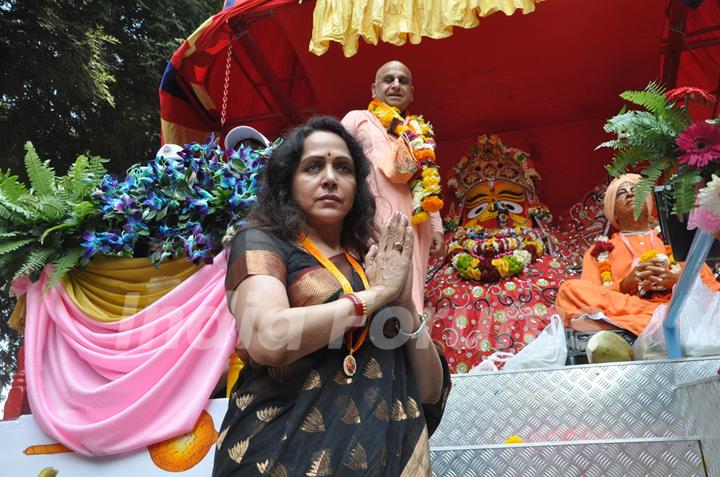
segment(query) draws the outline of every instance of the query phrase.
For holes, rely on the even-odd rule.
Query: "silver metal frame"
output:
[[[560,368],[453,375],[453,387],[441,425],[431,439],[431,454],[435,476],[460,476],[611,475],[687,476],[691,475],[720,477],[720,382],[717,378],[720,361],[718,357],[584,365]],[[501,444],[511,435],[519,435],[525,442],[518,445]]]

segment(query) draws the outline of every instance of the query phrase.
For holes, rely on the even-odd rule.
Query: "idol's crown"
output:
[[[505,146],[497,135],[480,135],[471,149],[471,155],[463,156],[453,169],[454,174],[448,182],[448,186],[453,189],[457,198],[462,198],[466,192],[479,182],[501,179],[518,184],[527,190],[531,197],[535,197],[533,178],[540,178],[537,173],[528,162],[529,154],[521,150]]]

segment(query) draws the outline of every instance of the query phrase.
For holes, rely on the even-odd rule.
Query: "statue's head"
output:
[[[463,211],[459,223],[466,229],[480,226],[492,229],[519,226],[532,226],[529,213],[530,206],[537,202],[532,178],[538,175],[528,163],[528,154],[517,149],[504,146],[496,135],[487,136],[483,135],[478,138],[470,156],[463,157],[454,168],[455,175],[447,184],[453,189]]]
[[[523,226],[530,226],[528,214],[528,205],[527,190],[515,183],[502,179],[481,181],[471,188],[465,195],[462,222],[464,228],[468,228],[482,226],[488,228]]]

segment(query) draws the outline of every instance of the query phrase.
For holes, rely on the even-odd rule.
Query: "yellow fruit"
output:
[[[55,477],[57,476],[59,472],[55,469],[51,467],[46,467],[42,469],[38,475],[38,477]]]
[[[206,411],[202,411],[194,428],[190,433],[154,444],[148,447],[150,457],[157,467],[170,472],[183,472],[197,465],[205,456],[216,441],[217,435],[212,418]]]
[[[630,361],[633,359],[633,351],[629,344],[619,335],[611,331],[604,330],[597,333],[591,337],[587,345],[586,352],[589,363],[600,363]]]

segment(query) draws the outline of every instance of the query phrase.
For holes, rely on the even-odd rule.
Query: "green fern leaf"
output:
[[[30,181],[34,194],[41,197],[54,195],[56,191],[56,182],[55,173],[48,161],[41,161],[34,148],[31,142],[27,142],[25,146],[26,151],[25,160],[25,165],[28,177]]]
[[[658,116],[646,111],[630,111],[625,113],[614,116],[607,121],[604,127],[605,131],[616,134],[623,142],[631,145],[648,143],[652,144],[659,139],[669,142],[675,138],[677,133],[674,127],[668,123],[664,117]]]
[[[82,200],[94,190],[98,181],[93,175],[90,169],[89,159],[83,155],[79,155],[70,168],[67,175],[62,178],[63,186],[67,191],[67,197],[74,201]]]
[[[55,222],[59,221],[67,214],[64,208],[65,204],[62,199],[55,196],[46,196],[38,197],[28,194],[19,199],[19,205],[23,206],[26,210],[31,210],[36,220],[43,220]]]
[[[654,187],[654,182],[643,176],[638,182],[634,189],[633,206],[633,214],[636,221],[639,218],[641,213],[644,209],[644,204],[646,199]]]
[[[0,190],[0,217],[9,220],[14,223],[19,224],[35,221],[37,218],[34,214],[15,200],[12,200],[6,196],[3,190]],[[23,198],[29,196],[27,193]]]
[[[634,111],[630,111],[626,112],[622,112],[608,120],[604,126],[606,132],[615,134],[621,137],[625,137],[628,131],[633,129],[637,120],[637,114],[640,112]]]
[[[42,233],[39,239],[39,243],[43,244],[46,237],[51,233],[70,228],[76,227],[78,224],[74,221],[69,221],[54,226],[47,229]]]
[[[665,159],[650,161],[650,163],[641,172],[642,177],[634,189],[633,206],[634,219],[637,220],[645,206],[645,200],[654,190],[654,188],[662,174],[669,166],[669,162]]]
[[[8,200],[14,201],[28,192],[24,184],[18,182],[18,176],[11,175],[10,171],[6,172],[0,171],[0,189]]]
[[[692,119],[690,116],[688,111],[684,108],[670,107],[663,116],[663,118],[668,125],[674,130],[676,136],[680,134],[692,123]]]
[[[56,285],[68,271],[72,270],[78,263],[82,254],[82,248],[77,247],[70,250],[64,255],[60,257],[53,262],[53,271],[51,276],[45,286],[45,291]]]
[[[624,143],[622,140],[618,139],[613,139],[615,140],[606,141],[596,146],[595,150],[600,150],[598,149],[606,148],[619,149],[623,147]]]
[[[683,174],[678,175],[672,183],[674,203],[673,206],[673,213],[679,215],[687,214],[695,205],[696,197],[696,185],[703,180],[698,171],[689,169]]]
[[[625,100],[640,106],[655,114],[660,115],[664,114],[669,105],[665,95],[665,88],[654,83],[650,83],[644,91],[625,91],[620,96]]]
[[[649,160],[653,155],[653,151],[649,148],[642,146],[638,146],[630,148],[624,149],[617,151],[613,158],[612,163],[605,167],[612,176],[617,177],[633,169],[639,164]]]
[[[681,133],[692,121],[686,107],[679,107],[668,101],[665,95],[666,90],[662,85],[651,82],[644,91],[627,91],[621,94],[622,98],[635,104],[642,106],[655,115],[673,130],[676,135]]]
[[[10,232],[2,231],[4,232],[0,232],[0,240],[5,240],[11,238],[15,238],[19,236],[21,232]]]
[[[72,211],[78,222],[88,216],[93,215],[99,215],[98,208],[91,202],[87,201],[83,201],[74,205]]]
[[[14,252],[27,245],[35,241],[34,237],[28,239],[24,239],[8,242],[0,243],[0,256],[12,252]]]
[[[79,155],[68,171],[67,176],[72,180],[72,184],[77,186],[81,186],[82,182],[81,181],[86,178],[89,171],[89,162],[88,158],[84,155]]]
[[[12,280],[13,282],[19,278],[25,275],[41,271],[47,263],[54,250],[47,248],[36,248],[31,250],[26,260],[15,273]]]
[[[89,174],[92,174],[93,179],[99,183],[107,172],[107,171],[103,164],[109,161],[108,160],[98,156],[93,156],[89,158],[88,165]]]

